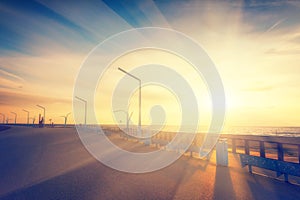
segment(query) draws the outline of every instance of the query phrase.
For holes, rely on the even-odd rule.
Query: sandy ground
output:
[[[209,162],[184,156],[171,165],[158,171],[142,174],[131,174],[117,171],[105,166],[91,156],[86,150],[79,139],[74,128],[28,128],[14,127],[0,132],[0,199],[300,199],[300,187],[287,183],[266,177],[248,173],[246,168],[242,169],[239,164],[239,157],[234,154],[229,154],[229,167],[216,166],[214,155]],[[133,151],[145,148],[142,144],[129,142],[115,136],[111,139],[117,144]]]

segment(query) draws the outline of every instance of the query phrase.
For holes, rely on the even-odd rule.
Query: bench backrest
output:
[[[240,154],[240,158],[242,166],[243,167],[245,167],[247,165],[254,166],[274,171],[281,174],[286,174],[300,177],[300,164],[296,163],[287,162],[285,161],[281,161],[274,159],[260,157],[243,154]]]

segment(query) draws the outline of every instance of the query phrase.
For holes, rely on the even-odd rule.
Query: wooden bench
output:
[[[275,159],[266,158],[244,154],[240,154],[240,159],[242,167],[248,166],[250,174],[251,172],[252,174],[252,166],[270,170],[277,172],[277,177],[283,174],[284,174],[284,178],[287,183],[288,181],[288,175],[290,175],[300,177],[300,165],[299,163],[295,163],[277,160]]]
[[[151,142],[153,145],[154,143],[157,148],[160,147],[165,147],[169,142],[169,141],[159,138],[153,138],[152,137]]]

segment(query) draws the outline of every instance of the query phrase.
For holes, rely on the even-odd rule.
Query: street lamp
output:
[[[84,99],[77,96],[75,96],[75,98],[81,101],[85,104],[85,120],[84,123],[86,127],[87,110],[87,101]]]
[[[32,119],[32,124],[36,123],[35,122],[35,117],[32,117],[28,119]]]
[[[29,124],[29,111],[28,111],[24,109],[22,110],[27,113],[27,124]]]
[[[140,79],[137,77],[129,73],[123,69],[119,67],[118,70],[119,70],[133,78],[138,81],[139,81],[139,117],[138,128],[139,128],[138,132],[141,133],[141,79]]]
[[[49,119],[49,125],[51,126],[52,119]]]
[[[64,117],[65,121],[64,122],[64,127],[66,127],[67,120],[68,116],[72,113],[71,112],[66,115],[67,116],[62,116],[60,117]]]
[[[15,115],[15,121],[14,119],[16,125],[17,115],[17,113],[13,112],[10,112]]]
[[[126,120],[126,127],[128,133],[129,127],[129,122],[131,117],[133,113],[132,111],[129,117],[128,113],[129,112],[127,112],[124,110],[116,110],[112,112],[122,112],[126,114],[126,118],[127,122]]]
[[[11,119],[7,117],[6,120],[6,124],[8,124],[8,123]]]
[[[3,118],[3,122],[2,122],[4,125],[5,121],[5,115],[2,113],[0,113],[0,114]]]
[[[45,107],[39,105],[35,105],[38,107],[42,109],[43,109],[44,113],[43,120],[43,128],[45,125],[45,119],[46,121],[45,115],[45,111],[46,111]]]

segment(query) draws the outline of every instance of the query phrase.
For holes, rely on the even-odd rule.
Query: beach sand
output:
[[[300,199],[300,187],[298,186],[263,176],[248,173],[247,168],[240,168],[238,155],[229,153],[229,167],[216,166],[215,152],[209,161],[183,156],[171,165],[158,171],[142,174],[132,174],[117,171],[106,166],[93,158],[83,146],[74,128],[33,128],[13,127],[0,133],[0,199]],[[155,148],[153,147],[146,147],[142,144],[124,140],[116,135],[111,138],[115,143],[133,151],[138,151],[144,148]]]

